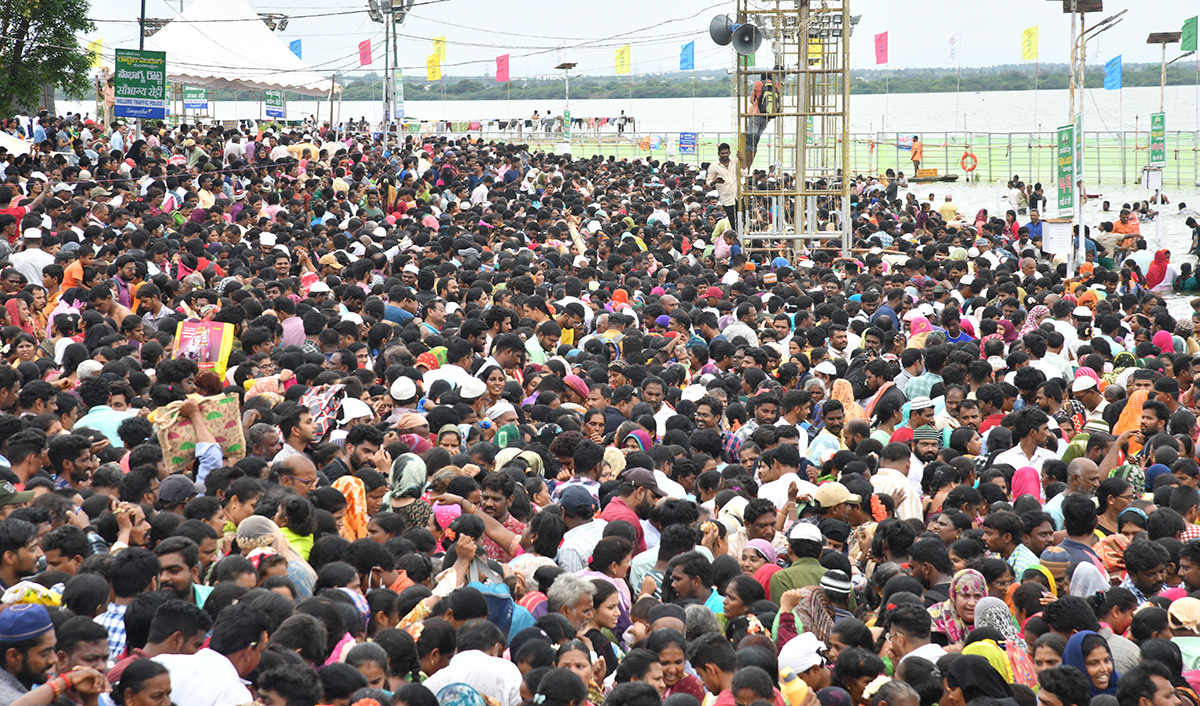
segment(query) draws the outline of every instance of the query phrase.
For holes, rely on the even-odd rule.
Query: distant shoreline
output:
[[[1027,91],[1040,90],[1066,90],[1068,86],[1066,66],[1061,64],[1041,65],[1035,78],[1034,65],[1030,64],[963,69],[961,79],[953,68],[923,68],[897,69],[886,73],[881,69],[851,70],[851,95],[860,95],[1000,92],[1005,91]],[[724,71],[705,71],[694,74],[682,72],[638,75],[630,79],[613,76],[580,76],[571,78],[571,95],[574,100],[689,98],[729,97],[731,80]],[[443,82],[426,82],[406,77],[403,94],[406,100],[442,100],[457,101],[555,100],[563,97],[563,82],[555,76],[512,80],[511,84],[496,83],[491,76],[446,76]],[[370,75],[348,81],[340,98],[344,101],[381,101],[382,77]],[[1159,64],[1125,64],[1123,68],[1123,87],[1158,87],[1160,78]],[[1185,60],[1167,68],[1167,86],[1194,86],[1197,78],[1196,64]],[[214,92],[216,101],[258,101],[260,92],[219,89]],[[1087,89],[1103,88],[1104,70],[1103,65],[1090,65],[1087,74]],[[288,94],[288,101],[302,100],[301,96]]]

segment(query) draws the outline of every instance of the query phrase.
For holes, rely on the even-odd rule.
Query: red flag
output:
[[[497,56],[496,59],[496,82],[509,82],[510,78],[509,69],[509,54]]]
[[[888,33],[885,32],[875,35],[874,40],[876,65],[888,63]]]
[[[372,62],[371,39],[367,39],[360,42],[358,46],[360,61],[360,66],[369,66]]]

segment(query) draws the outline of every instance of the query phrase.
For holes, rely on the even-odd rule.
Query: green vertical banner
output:
[[[1150,140],[1150,166],[1162,168],[1166,166],[1165,126],[1165,113],[1153,113],[1151,117]]]
[[[1198,47],[1197,37],[1198,23],[1199,18],[1196,16],[1185,20],[1182,29],[1181,43],[1180,47],[1181,51],[1196,51]]]
[[[280,90],[268,90],[263,92],[266,117],[273,118],[283,118],[285,115],[284,102],[284,93]]]
[[[1057,162],[1057,216],[1061,218],[1073,217],[1075,212],[1076,150],[1075,125],[1067,125],[1058,128],[1056,144]]]
[[[116,49],[114,63],[114,113],[117,117],[165,119],[167,110],[165,52]]]
[[[562,138],[565,143],[569,146],[572,140],[571,131],[571,114],[570,110],[564,110],[563,117]]]
[[[806,119],[806,123],[805,142],[807,146],[814,146],[814,117],[810,114]]]

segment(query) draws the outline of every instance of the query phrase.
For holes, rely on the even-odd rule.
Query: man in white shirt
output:
[[[800,478],[797,473],[800,462],[800,456],[795,446],[788,444],[781,444],[760,456],[760,479],[762,483],[758,490],[758,497],[769,499],[781,510],[787,502],[791,485],[796,485],[798,489],[798,496],[813,495],[817,489],[813,484]]]
[[[474,207],[480,205],[487,201],[490,190],[494,181],[491,175],[485,175],[476,187],[471,191],[471,203]]]
[[[727,143],[721,143],[718,148],[718,162],[712,164],[708,169],[705,182],[707,187],[716,189],[719,203],[724,209],[729,220],[730,226],[736,228],[736,200],[738,175],[736,164],[730,159],[731,149]]]
[[[519,706],[522,702],[520,691],[523,676],[516,664],[499,656],[505,648],[504,636],[496,625],[485,619],[474,619],[466,622],[459,628],[457,635],[457,652],[446,667],[433,674],[423,683],[436,697],[440,690],[451,684],[464,683],[474,688],[480,693],[496,698],[502,706]]]
[[[923,518],[920,493],[913,490],[908,478],[908,471],[911,463],[912,453],[908,445],[898,442],[893,442],[885,446],[881,453],[879,471],[870,478],[871,483],[878,493],[902,498],[895,508],[900,519]]]
[[[28,283],[40,283],[43,269],[54,263],[54,256],[42,250],[42,232],[40,228],[27,228],[23,234],[25,249],[10,256],[10,264],[25,277]]]
[[[1018,417],[1013,434],[1014,439],[1018,442],[1010,449],[999,454],[993,461],[993,465],[1008,465],[1015,469],[1031,467],[1040,472],[1045,461],[1057,459],[1057,455],[1043,446],[1049,434],[1049,418],[1039,407],[1025,407],[1017,413]]]
[[[178,654],[165,654],[152,658],[168,669],[171,679],[173,705],[178,706],[235,706],[253,701],[253,697],[244,680],[257,668],[267,643],[265,616],[247,603],[233,604],[222,610],[213,628],[209,646],[192,655]]]

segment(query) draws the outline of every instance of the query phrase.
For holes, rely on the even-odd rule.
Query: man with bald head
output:
[[[1094,497],[1101,479],[1099,467],[1095,461],[1086,457],[1081,457],[1069,462],[1067,470],[1067,487],[1064,491],[1047,502],[1044,509],[1053,517],[1058,529],[1064,529],[1064,515],[1063,506],[1067,497],[1078,494],[1088,498]]]
[[[278,475],[278,482],[283,487],[293,489],[299,496],[306,496],[316,488],[318,479],[315,465],[311,459],[306,455],[297,454],[289,457],[282,462]]]
[[[1036,273],[1036,261],[1032,258],[1022,258],[1020,262],[1020,268],[1022,277],[1027,278],[1033,277]]]

